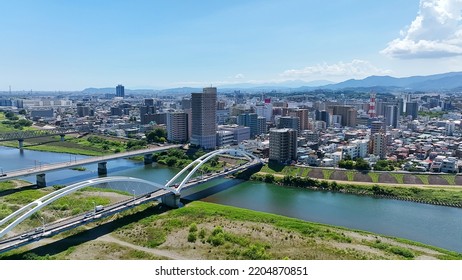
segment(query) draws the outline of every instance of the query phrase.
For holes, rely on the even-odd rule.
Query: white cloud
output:
[[[462,19],[461,15],[462,9],[462,0],[421,0],[418,14],[410,26],[400,32],[401,37],[391,41],[385,49],[380,52],[383,54],[400,58],[421,58],[444,57],[462,55]]]
[[[378,68],[367,61],[356,59],[349,62],[339,62],[335,64],[330,64],[324,63],[313,66],[309,66],[302,69],[293,69],[284,71],[281,76],[288,78],[302,79],[306,78],[313,79],[324,79],[347,78],[360,78],[371,75],[380,75],[389,74],[391,71]]]
[[[233,77],[236,79],[243,79],[244,77],[244,75],[240,73],[238,74],[237,74]]]

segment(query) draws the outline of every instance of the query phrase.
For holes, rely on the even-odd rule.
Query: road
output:
[[[91,211],[67,218],[48,224],[43,227],[39,227],[33,230],[21,233],[17,235],[1,240],[0,241],[0,253],[8,251],[37,241],[43,238],[47,238],[71,229],[115,214],[124,211],[133,207],[159,199],[163,196],[172,193],[171,191],[160,189],[149,193],[110,205],[106,206],[101,211]],[[229,170],[208,174],[191,179],[183,188],[184,189],[190,188],[208,181],[215,179],[246,169],[261,163],[256,160],[252,161]]]
[[[0,253],[40,240],[40,239],[50,237],[67,230],[107,217],[131,208],[135,206],[157,200],[166,194],[170,193],[170,191],[160,189],[149,193],[104,207],[101,211],[91,211],[67,218],[45,225],[45,230],[42,226],[37,228],[6,239],[0,240]]]
[[[0,181],[10,180],[15,178],[32,175],[54,171],[62,169],[67,169],[88,164],[110,161],[115,159],[132,157],[170,149],[173,148],[178,148],[183,145],[165,145],[162,146],[133,151],[126,152],[114,154],[103,156],[91,157],[79,160],[57,163],[42,165],[38,167],[18,170],[8,171],[4,172],[0,178]]]

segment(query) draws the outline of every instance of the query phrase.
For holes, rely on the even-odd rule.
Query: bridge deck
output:
[[[10,180],[11,179],[26,176],[44,173],[57,170],[64,169],[68,169],[74,167],[95,163],[108,161],[121,158],[125,158],[157,152],[173,148],[181,147],[181,145],[166,145],[161,147],[157,147],[140,150],[132,151],[104,156],[92,157],[75,161],[69,162],[65,162],[43,165],[39,167],[35,168],[31,168],[19,170],[7,171],[4,172],[2,177],[0,177],[0,181]]]

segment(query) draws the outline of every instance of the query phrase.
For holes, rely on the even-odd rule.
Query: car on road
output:
[[[85,214],[84,217],[85,218],[91,217],[95,214],[93,212],[89,212]]]
[[[42,227],[37,227],[35,230],[36,233],[43,232],[44,230],[44,228]]]
[[[23,234],[20,236],[20,239],[24,239],[29,237],[29,234],[27,233]]]

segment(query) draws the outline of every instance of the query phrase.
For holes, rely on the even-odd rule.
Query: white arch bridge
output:
[[[225,170],[219,173],[209,176],[208,179],[212,179],[243,170],[256,165],[261,164],[261,159],[245,151],[237,149],[222,149],[210,152],[198,158],[183,169],[164,185],[137,178],[116,176],[110,177],[92,179],[73,184],[48,194],[20,208],[0,221],[0,227],[6,224],[8,225],[0,230],[0,239],[23,221],[33,215],[46,206],[63,197],[86,187],[115,182],[123,182],[131,184],[136,183],[146,184],[154,190],[148,195],[144,194],[127,202],[123,202],[106,207],[103,213],[108,216],[127,209],[136,204],[144,203],[156,199],[161,198],[163,203],[171,207],[178,207],[181,195],[181,191],[185,188],[196,185],[204,180],[199,181],[190,179],[201,166],[216,156],[223,154],[231,154],[248,160],[247,163],[236,166],[229,170]],[[60,232],[74,227],[87,217],[82,215],[77,219],[72,217],[53,225],[56,228],[60,227]],[[10,238],[18,242],[12,244],[16,247],[22,243],[28,244],[23,240],[24,234],[20,237]],[[2,249],[0,245],[0,251],[6,251]],[[93,214],[96,214],[96,210]]]

